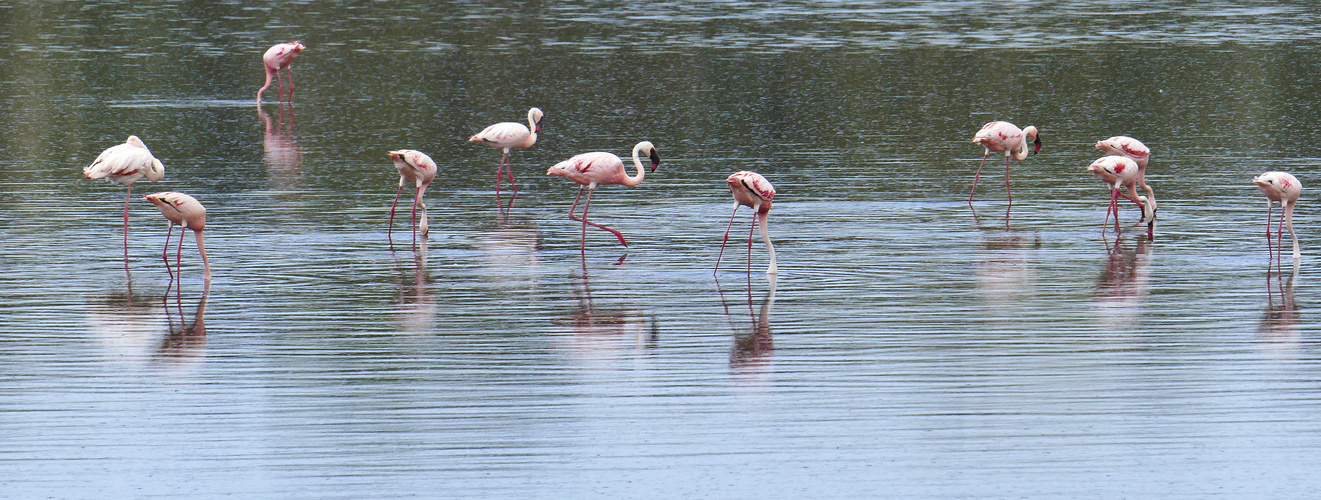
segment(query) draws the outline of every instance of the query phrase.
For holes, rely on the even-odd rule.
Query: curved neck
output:
[[[625,177],[621,183],[626,186],[633,187],[642,182],[645,176],[645,169],[639,157],[640,148],[636,146],[633,150],[632,158],[637,171],[637,175],[632,177]]]

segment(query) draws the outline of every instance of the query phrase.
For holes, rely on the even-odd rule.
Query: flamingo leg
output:
[[[291,104],[294,90],[294,85],[292,75],[292,66],[285,68],[290,87],[288,93],[288,100]]]
[[[417,209],[420,202],[421,195],[420,194],[421,189],[420,185],[415,192],[415,197],[412,209],[412,219],[411,223],[413,238],[413,246],[416,247],[417,239]]]
[[[570,211],[569,216],[571,220],[583,222],[586,225],[590,225],[610,232],[615,235],[621,244],[627,247],[627,242],[620,232],[616,230],[593,222],[587,221],[586,212],[587,214],[587,205],[584,206],[584,210],[582,218],[580,219],[574,215],[578,198],[576,198],[573,206]],[[595,184],[588,185],[588,194],[587,203],[589,204],[592,193],[594,192]],[[582,187],[581,185],[578,197],[581,197]],[[585,226],[584,233],[585,235]]]
[[[123,232],[124,254],[125,269],[128,270],[128,238],[129,216],[129,211],[131,196],[131,184],[126,186],[126,197],[123,216],[124,226]]]
[[[1272,218],[1272,211],[1273,207],[1271,201],[1267,199],[1268,211],[1266,233],[1266,238],[1268,245],[1268,260],[1274,256],[1274,250],[1272,247],[1271,228]]]
[[[1010,157],[1006,154],[1005,165],[1005,181],[1007,192],[1008,200],[1010,205],[1012,205],[1012,193],[1010,189],[1010,179],[1009,175],[1010,171]]]
[[[505,148],[501,159],[498,165],[497,170],[496,197],[499,197],[500,192],[500,188],[504,166],[506,161],[508,157],[508,150],[509,149]]]
[[[1293,242],[1293,258],[1296,263],[1300,258],[1300,250],[1297,236],[1292,225],[1292,212],[1296,202],[1289,202],[1289,204],[1282,209],[1285,216],[1285,222],[1291,235]]]
[[[723,252],[728,241],[729,232],[732,227],[732,223],[737,213],[737,211],[741,204],[737,202],[735,202],[733,214],[732,213],[724,235],[720,252],[719,251],[717,262],[713,274],[718,272],[719,265],[723,255]]]
[[[767,246],[770,261],[767,270],[767,274],[772,275],[778,274],[778,268],[776,262],[775,252],[769,236],[767,224],[768,222],[768,212],[757,212],[760,220],[761,233],[763,240]]]
[[[392,207],[390,213],[387,232],[387,238],[392,241],[391,231],[392,233],[393,222],[398,200],[400,196],[404,182],[404,178],[401,176]]]
[[[176,276],[178,276],[180,287],[182,286],[181,280],[182,276],[181,267],[181,253],[183,241],[185,234],[186,225],[182,225],[176,255]]]
[[[174,222],[170,220],[167,230],[167,236],[164,248],[163,247],[162,257],[167,269],[167,273],[169,273],[171,280],[175,279],[173,271],[170,267],[168,257],[168,247],[170,243]]]
[[[1118,200],[1121,190],[1117,188],[1112,191],[1111,208],[1114,212],[1115,222],[1115,228],[1117,235],[1121,230],[1119,220],[1119,205]]]
[[[971,206],[972,201],[980,175],[980,173],[985,163],[990,151],[991,150],[987,149],[982,160],[981,161],[977,170],[976,171],[973,184],[970,193],[969,197],[968,202]]]
[[[509,179],[512,189],[514,197],[517,195],[518,191],[512,172],[512,166],[508,159],[508,154],[506,151],[505,156],[505,172]]]

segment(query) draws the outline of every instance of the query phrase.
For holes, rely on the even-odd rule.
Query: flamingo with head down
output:
[[[1124,156],[1109,155],[1095,161],[1086,169],[1112,188],[1111,199],[1107,209],[1106,220],[1103,226],[1103,233],[1111,211],[1115,214],[1115,228],[1119,233],[1118,197],[1122,194],[1121,188],[1128,185],[1130,193],[1136,194],[1134,186],[1140,179],[1140,168],[1134,160]],[[1137,198],[1128,198],[1142,207],[1143,218],[1148,224],[1148,239],[1154,238],[1155,211],[1157,207],[1154,197],[1137,196]],[[1125,198],[1131,196],[1124,193]]]
[[[1300,260],[1300,249],[1298,240],[1292,224],[1292,217],[1295,206],[1300,197],[1302,186],[1296,177],[1286,172],[1267,172],[1254,178],[1253,181],[1259,189],[1268,199],[1268,212],[1266,233],[1269,247],[1270,239],[1270,225],[1272,202],[1279,202],[1281,206],[1281,221],[1277,230],[1277,238],[1276,247],[1282,255],[1282,232],[1286,224],[1293,241],[1293,257],[1295,261]]]
[[[748,239],[748,268],[750,274],[751,264],[751,253],[753,232],[760,221],[762,239],[767,246],[770,262],[766,271],[768,275],[774,275],[778,273],[774,249],[768,234],[767,221],[773,198],[777,192],[765,177],[755,172],[747,171],[739,171],[727,177],[727,183],[735,201],[734,210],[726,230],[714,272],[718,269],[734,218],[740,206],[750,206],[753,210],[753,220]]]
[[[285,70],[290,86],[288,93],[288,100],[291,101],[294,88],[292,77],[291,64],[301,51],[307,48],[300,43],[296,41],[274,45],[263,54],[263,63],[266,74],[265,84],[257,91],[257,103],[261,103],[263,93],[269,88],[273,75],[277,83],[277,100],[285,100],[285,93],[283,89],[283,82],[280,78],[279,74],[281,70]]]

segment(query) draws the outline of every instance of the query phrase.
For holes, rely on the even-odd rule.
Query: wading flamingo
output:
[[[1262,193],[1268,198],[1268,212],[1266,233],[1269,247],[1270,237],[1271,202],[1281,202],[1281,219],[1280,226],[1277,230],[1277,237],[1276,247],[1282,255],[1282,232],[1286,225],[1293,240],[1293,257],[1295,261],[1300,260],[1300,250],[1298,240],[1292,224],[1292,217],[1294,209],[1301,193],[1302,186],[1296,177],[1288,173],[1282,172],[1268,172],[1252,179]]]
[[[734,218],[740,206],[750,206],[753,210],[753,219],[748,238],[748,273],[751,268],[751,254],[753,231],[757,226],[760,219],[762,238],[767,245],[770,262],[766,272],[772,275],[778,273],[774,249],[768,234],[767,221],[768,213],[771,207],[773,198],[776,193],[773,187],[766,178],[757,173],[749,171],[740,171],[728,176],[727,182],[735,201],[734,210],[726,230],[714,272],[718,269]]]
[[[1100,158],[1087,167],[1087,170],[1112,188],[1111,198],[1107,210],[1106,219],[1103,225],[1103,234],[1108,221],[1110,213],[1114,212],[1116,220],[1115,224],[1116,232],[1120,232],[1118,209],[1118,198],[1122,193],[1121,188],[1128,185],[1130,193],[1136,193],[1134,186],[1140,177],[1140,168],[1134,160],[1124,156],[1112,155]],[[1128,198],[1142,207],[1143,219],[1148,222],[1148,239],[1154,238],[1154,228],[1155,212],[1157,207],[1154,197],[1137,196],[1137,198]],[[1131,196],[1124,193],[1125,198]]]
[[[1148,198],[1155,200],[1154,190],[1145,182],[1145,174],[1150,158],[1150,149],[1140,141],[1131,137],[1123,136],[1114,136],[1102,141],[1098,141],[1094,147],[1110,155],[1124,156],[1133,160],[1139,167],[1138,179],[1135,185],[1130,186],[1129,199],[1137,199],[1136,186],[1140,185],[1146,192]],[[1144,210],[1144,219],[1146,215]]]
[[[569,219],[582,222],[582,240],[581,251],[585,253],[586,226],[590,225],[606,230],[614,234],[622,245],[627,246],[627,242],[619,231],[587,220],[587,214],[592,194],[597,184],[621,184],[628,187],[636,186],[643,180],[646,172],[639,158],[640,153],[646,152],[651,161],[651,171],[655,171],[660,162],[657,150],[650,141],[641,141],[633,148],[632,158],[637,170],[636,176],[631,177],[627,176],[621,159],[615,155],[607,152],[595,152],[580,154],[553,166],[547,171],[547,175],[558,175],[580,184],[579,192],[569,212]],[[588,195],[581,220],[574,214],[584,186],[588,188]]]
[[[509,162],[510,149],[515,148],[527,149],[533,146],[542,127],[541,122],[544,115],[540,108],[533,107],[528,112],[528,126],[513,122],[504,122],[495,124],[470,137],[469,142],[483,142],[496,149],[503,149],[503,155],[497,170],[496,194],[499,194],[502,171],[506,171],[516,197],[517,189]]]
[[[129,136],[125,143],[106,149],[88,166],[84,170],[85,177],[89,179],[104,179],[126,186],[126,197],[123,217],[124,223],[124,253],[126,267],[128,256],[128,238],[129,204],[132,184],[143,177],[152,182],[163,180],[164,167],[150,152],[142,141],[136,136]]]
[[[436,165],[430,157],[418,151],[405,149],[405,150],[390,151],[389,154],[401,176],[395,198],[392,205],[387,233],[387,237],[392,240],[391,234],[394,216],[400,194],[406,180],[415,184],[415,197],[412,210],[413,244],[416,245],[417,234],[419,227],[425,237],[429,231],[426,213],[426,207],[422,200],[425,191],[430,182],[435,178],[437,171]],[[417,212],[420,205],[422,209],[422,216],[420,225],[417,220]]]
[[[1008,122],[1000,121],[994,121],[984,125],[971,141],[981,145],[985,148],[984,156],[976,172],[968,203],[971,204],[982,169],[989,154],[994,151],[1005,151],[1006,178],[1005,182],[1009,201],[1012,204],[1012,196],[1009,178],[1010,158],[1020,161],[1028,157],[1027,140],[1031,138],[1033,145],[1032,154],[1039,152],[1042,146],[1038,131],[1034,125],[1021,130],[1016,126]]]
[[[184,229],[191,229],[195,234],[198,250],[204,265],[203,280],[209,282],[212,278],[203,242],[203,232],[206,221],[206,209],[193,197],[177,192],[160,192],[143,197],[154,204],[170,222],[165,245],[162,256],[169,271],[168,250],[173,226],[178,223],[181,227],[181,231],[176,258],[176,266],[177,272],[170,273],[172,279],[181,280],[181,252],[184,235]]]
[[[274,74],[277,84],[277,100],[284,100],[283,82],[280,78],[279,73],[282,69],[286,71],[290,86],[288,93],[288,100],[291,101],[294,88],[292,77],[291,63],[301,51],[307,48],[300,43],[296,41],[274,45],[265,52],[262,58],[266,74],[265,84],[257,91],[257,103],[261,103],[263,93],[268,89]]]

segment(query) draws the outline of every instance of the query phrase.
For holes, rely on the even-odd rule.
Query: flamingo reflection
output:
[[[593,300],[589,277],[584,259],[580,286],[575,286],[573,294],[578,303],[568,319],[556,321],[556,325],[568,326],[568,334],[556,337],[574,357],[582,359],[608,358],[622,351],[644,352],[655,347],[659,339],[659,328],[655,319],[647,316],[642,310],[634,308],[621,309],[617,308],[598,307]]]
[[[156,336],[165,326],[164,309],[159,301],[125,292],[117,292],[88,304],[86,308],[86,322],[90,335],[97,340],[110,356],[120,358],[129,358],[142,357],[154,350]]]
[[[725,311],[726,323],[735,331],[733,347],[730,356],[730,368],[736,372],[764,374],[768,372],[774,348],[769,317],[775,298],[777,274],[768,274],[768,290],[761,305],[759,314],[755,314],[750,280],[747,289],[747,305],[752,327],[748,332],[740,334],[734,326],[727,304],[717,281],[717,286]]]
[[[1287,279],[1281,274],[1273,274],[1268,269],[1267,278],[1268,306],[1264,315],[1261,328],[1262,339],[1271,344],[1271,351],[1289,352],[1296,348],[1301,339],[1299,324],[1299,316],[1294,297],[1294,283],[1300,270],[1296,260],[1292,273]]]
[[[1036,250],[1040,248],[1041,242],[1038,235],[1004,231],[1006,232],[982,233],[982,243],[975,263],[974,272],[978,293],[982,300],[989,304],[1000,306],[1030,302],[1028,298],[1035,295],[1038,266],[1036,259]]]
[[[1141,310],[1140,304],[1141,298],[1147,294],[1152,247],[1147,239],[1139,239],[1133,251],[1124,250],[1122,236],[1115,238],[1112,246],[1107,239],[1107,262],[1097,281],[1097,287],[1093,300],[1093,309],[1099,316],[1102,322],[1125,328],[1131,328],[1137,323]]]
[[[413,254],[413,272],[411,285],[406,283],[401,273],[398,303],[394,311],[395,321],[401,330],[412,333],[426,333],[432,330],[438,310],[430,285],[430,281],[426,266],[428,234],[419,235],[420,246]],[[392,262],[397,263],[392,250]]]
[[[278,108],[277,120],[273,125],[271,116],[261,107],[256,108],[265,126],[264,141],[264,159],[268,175],[275,181],[279,189],[287,189],[298,183],[301,177],[301,150],[293,135],[294,112],[292,103],[282,104]],[[286,105],[288,119],[286,124]]]
[[[179,320],[177,329],[170,308],[170,293],[166,292],[163,302],[170,331],[159,344],[155,358],[159,363],[168,364],[177,368],[197,363],[204,358],[206,345],[205,311],[209,297],[210,281],[206,281],[203,292],[191,323],[187,322],[181,300],[176,294],[175,307]]]

